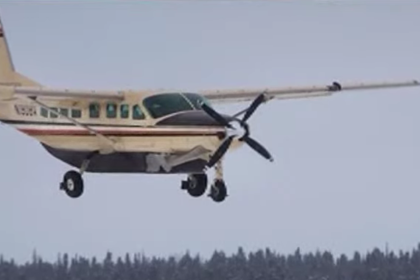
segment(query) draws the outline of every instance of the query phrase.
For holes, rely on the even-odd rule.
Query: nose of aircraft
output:
[[[186,112],[181,112],[175,115],[166,118],[158,122],[157,125],[163,125],[184,126],[222,126],[217,122],[210,116],[204,111],[188,111]],[[230,116],[226,115],[222,115],[225,119],[230,122],[234,119]]]

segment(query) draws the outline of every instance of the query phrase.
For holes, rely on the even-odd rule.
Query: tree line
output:
[[[50,262],[45,261],[34,253],[31,261],[23,264],[18,264],[12,259],[7,260],[0,255],[0,279],[5,280],[129,280],[330,280],[393,280],[397,279],[416,280],[420,279],[420,244],[412,251],[384,252],[377,248],[364,254],[355,252],[350,258],[343,254],[335,258],[329,251],[317,251],[313,253],[302,253],[298,248],[293,254],[283,255],[267,249],[246,253],[241,247],[235,253],[228,256],[222,251],[215,251],[210,258],[204,260],[198,255],[192,255],[188,252],[178,258],[173,256],[164,258],[154,257],[148,257],[142,254],[127,255],[114,257],[110,251],[100,260],[95,257],[89,258],[78,256],[71,257],[67,254],[58,257],[56,261]]]

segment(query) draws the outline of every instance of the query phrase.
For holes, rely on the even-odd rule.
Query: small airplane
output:
[[[420,85],[417,80],[377,83],[357,83],[341,84],[337,82],[327,85],[278,88],[207,90],[197,92],[152,90],[98,90],[60,89],[46,87],[15,71],[6,38],[5,31],[0,19],[0,121],[35,139],[53,156],[75,168],[65,173],[58,187],[72,198],[78,198],[84,193],[84,183],[82,175],[86,172],[109,173],[186,174],[186,180],[181,181],[181,188],[194,197],[201,197],[208,189],[208,181],[207,170],[214,167],[215,175],[208,194],[216,202],[223,202],[227,195],[227,188],[223,178],[223,158],[229,150],[237,149],[246,144],[267,160],[273,161],[272,155],[258,142],[251,137],[248,121],[258,107],[262,104],[275,99],[303,98],[327,96],[342,91],[411,87]],[[247,108],[231,116],[218,113],[213,105],[231,102],[252,102]]]

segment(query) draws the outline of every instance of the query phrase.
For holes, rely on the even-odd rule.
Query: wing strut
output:
[[[88,126],[81,123],[72,118],[60,113],[58,110],[55,110],[51,108],[43,103],[37,100],[36,97],[27,97],[28,99],[37,104],[43,108],[60,116],[67,119],[75,125],[85,129],[91,134],[97,136],[99,139],[104,145],[100,152],[104,154],[107,153],[111,153],[115,150],[115,146],[116,142]]]

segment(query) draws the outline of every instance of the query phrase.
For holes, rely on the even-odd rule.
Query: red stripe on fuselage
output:
[[[105,136],[164,136],[217,136],[223,133],[222,131],[218,132],[214,131],[203,132],[202,130],[198,131],[190,130],[175,130],[171,131],[159,130],[149,129],[151,130],[137,130],[139,131],[131,130],[127,131],[121,130],[95,130],[99,133]],[[34,136],[49,136],[47,135],[56,136],[83,136],[92,135],[89,131],[81,130],[55,129],[45,129],[25,128],[21,128],[20,131],[29,135]]]

